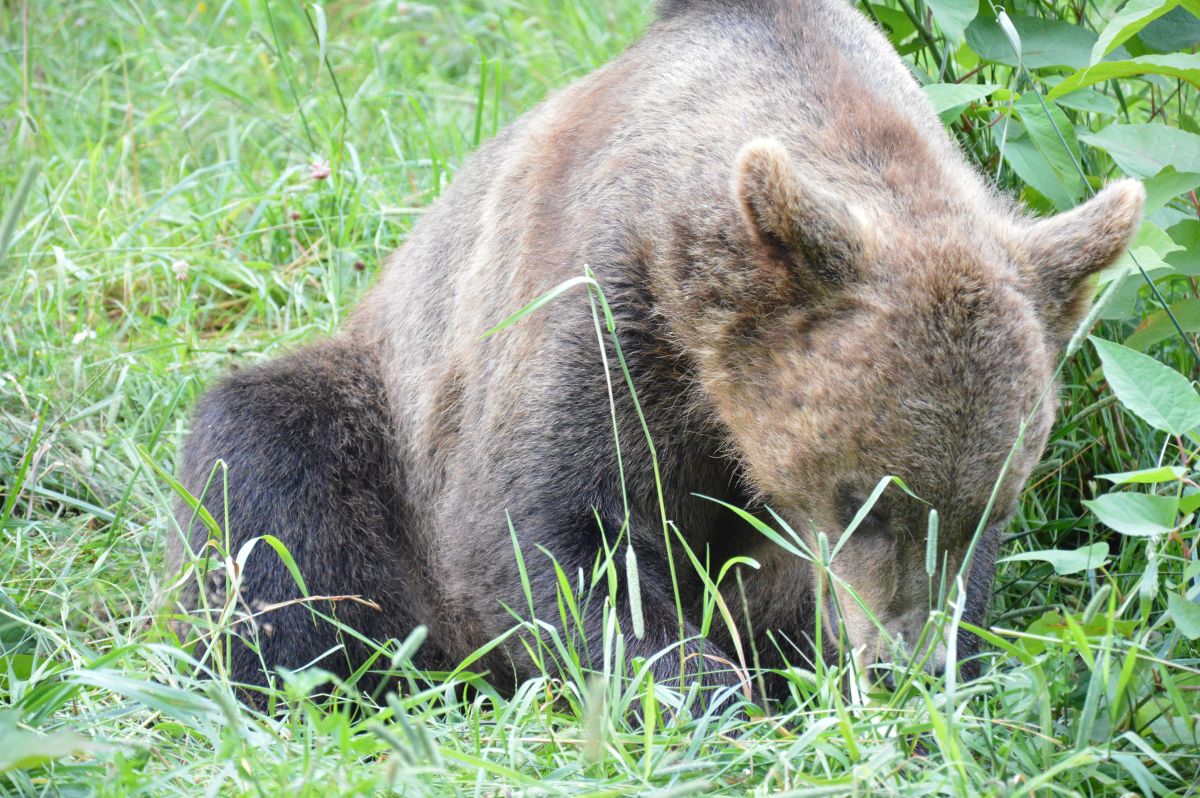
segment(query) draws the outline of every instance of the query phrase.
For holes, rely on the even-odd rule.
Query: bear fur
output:
[[[629,654],[646,658],[676,646],[653,665],[661,681],[702,674],[706,685],[737,685],[739,654],[754,651],[763,668],[811,660],[818,622],[828,647],[841,635],[864,667],[891,659],[895,639],[912,645],[927,619],[926,531],[929,507],[939,510],[939,581],[967,572],[966,618],[978,624],[986,611],[1000,532],[1044,446],[1054,413],[1053,380],[1061,348],[1088,307],[1094,274],[1117,259],[1139,223],[1144,192],[1135,181],[1119,181],[1070,214],[1034,221],[996,193],[963,157],[908,70],[881,33],[842,0],[669,0],[642,39],[615,61],[545,100],[473,155],[406,240],[339,335],[271,362],[235,371],[200,400],[182,459],[182,483],[222,526],[233,553],[249,538],[271,534],[288,546],[313,595],[364,599],[306,602],[278,556],[260,544],[241,570],[236,606],[259,615],[235,627],[251,642],[229,651],[234,680],[262,685],[265,668],[319,666],[345,677],[365,662],[370,647],[311,614],[317,609],[376,641],[404,637],[419,623],[430,631],[415,663],[446,671],[529,615],[509,523],[523,554],[535,616],[558,625],[556,562],[570,581],[591,572],[606,543],[637,552],[645,635],[633,635],[624,569],[614,600]],[[588,266],[605,292],[661,470],[659,475],[621,373],[611,373],[625,484],[620,479],[606,377],[591,307],[580,291],[487,338],[484,330]],[[881,477],[899,475],[920,501],[891,486],[838,552],[833,590],[812,569],[712,500],[779,513],[815,551],[820,531],[834,544]],[[738,628],[700,628],[704,586],[676,540],[668,558],[663,514],[712,573],[734,555],[757,560],[721,583]],[[520,633],[509,637],[475,665],[501,687],[538,674]],[[606,589],[584,607],[580,634],[584,663],[599,667]],[[183,503],[177,512],[194,554],[203,551],[210,533]],[[681,629],[669,564],[673,559],[683,613]],[[192,588],[182,602],[193,613],[204,603]],[[173,547],[175,566],[189,560],[182,541]],[[210,585],[209,606],[223,606],[219,585]]]

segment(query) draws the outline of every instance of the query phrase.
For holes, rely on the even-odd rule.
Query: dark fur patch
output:
[[[345,677],[364,660],[369,651],[352,637],[340,635],[333,625],[314,618],[310,609],[329,615],[377,640],[405,636],[419,620],[403,597],[417,563],[406,556],[405,531],[398,502],[404,480],[395,458],[392,428],[374,355],[345,338],[309,347],[284,358],[233,373],[201,400],[181,463],[181,481],[225,527],[231,557],[250,539],[269,534],[281,540],[301,567],[311,596],[359,596],[379,604],[378,610],[350,600],[303,602],[302,592],[271,548],[260,543],[246,563],[238,598],[244,608],[256,613],[273,604],[301,602],[266,612],[236,628],[248,643],[235,645],[231,653],[232,677],[248,685],[263,684],[262,662],[294,670],[312,663]],[[203,556],[209,535],[181,503],[176,515],[192,529],[191,551]],[[224,578],[210,577],[209,600],[219,610],[226,598]],[[195,585],[186,590],[185,603],[198,613],[199,602]],[[186,555],[178,544],[171,559],[180,563]],[[216,467],[219,460],[228,466],[227,482]]]

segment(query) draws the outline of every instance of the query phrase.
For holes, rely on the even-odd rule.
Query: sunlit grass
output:
[[[1108,398],[1086,349],[1065,370],[1064,410],[1044,465],[1033,477],[1003,554],[1108,540],[1115,554],[1109,568],[1060,577],[1044,563],[1002,566],[982,678],[948,692],[942,682],[912,674],[894,692],[850,700],[840,667],[789,673],[793,699],[770,712],[710,710],[661,685],[577,675],[527,683],[511,698],[411,669],[404,656],[418,640],[388,642],[380,659],[400,672],[400,693],[373,699],[346,685],[332,703],[309,699],[321,675],[293,675],[275,689],[275,716],[248,710],[204,647],[179,648],[159,602],[174,576],[162,566],[174,492],[156,468],[171,473],[195,397],[217,376],[335,330],[390,252],[477,144],[551,91],[610,59],[635,37],[650,15],[639,0],[604,3],[498,0],[446,3],[339,2],[323,8],[287,3],[13,2],[0,9],[0,196],[12,208],[23,174],[37,170],[0,263],[0,747],[0,787],[6,794],[309,795],[699,794],[845,795],[1194,794],[1200,777],[1198,646],[1161,624],[1162,597],[1139,602],[1147,548],[1102,530],[1079,503],[1095,494],[1094,475],[1157,464],[1163,440]],[[1173,585],[1197,577],[1194,533],[1190,550],[1173,541],[1160,550],[1160,573]],[[959,126],[957,133],[990,171],[994,138]],[[553,656],[571,664],[569,640],[548,641]],[[1181,346],[1167,342],[1166,355],[1191,370]],[[1013,71],[991,67],[986,78],[1005,85]],[[1135,321],[1106,321],[1117,340]],[[912,54],[925,70],[938,53]],[[1144,116],[1144,96],[1124,100]]]

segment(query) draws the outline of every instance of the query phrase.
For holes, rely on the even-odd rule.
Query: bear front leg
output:
[[[749,698],[749,677],[737,660],[716,643],[702,635],[700,629],[685,616],[682,621],[675,607],[673,592],[669,585],[641,585],[640,605],[643,617],[641,638],[632,616],[632,603],[624,582],[616,601],[617,616],[624,638],[628,662],[638,658],[649,662],[654,681],[685,694],[698,684],[701,707],[726,706],[742,696]],[[598,635],[589,635],[589,650],[603,653],[603,632]]]
[[[564,589],[549,558],[540,553],[524,558],[528,596],[516,568],[509,575],[520,592],[496,584],[493,596],[507,594],[510,598],[501,602],[526,621],[531,614],[540,622],[507,639],[488,664],[493,673],[510,672],[517,683],[544,674],[564,678],[573,668],[564,658],[577,658],[580,666],[593,673],[610,673],[622,667],[627,678],[643,672],[638,660],[647,663],[654,683],[687,694],[696,685],[701,708],[734,704],[748,686],[746,676],[736,659],[703,635],[689,617],[690,608],[685,605],[682,624],[669,578],[647,568],[640,572],[639,602],[641,624],[634,624],[633,603],[625,577],[623,557],[616,553],[619,574],[615,594],[610,594],[608,577],[602,573],[593,588],[580,591],[575,583],[570,601],[561,593]],[[557,556],[555,561],[564,574],[591,574],[593,562],[565,562]],[[624,653],[623,663],[615,662],[612,632],[621,633]],[[509,614],[506,628],[494,627],[489,632],[494,638],[511,628],[513,615]],[[498,569],[494,560],[490,575],[496,580]],[[555,627],[553,636],[541,623]],[[574,603],[578,613],[565,608]]]
[[[991,604],[997,556],[1003,533],[1003,526],[995,525],[986,530],[979,541],[968,575],[963,620],[975,626],[984,627]],[[965,680],[977,679],[981,671],[980,653],[983,641],[972,632],[960,628],[958,635],[958,650],[957,655],[960,671]]]

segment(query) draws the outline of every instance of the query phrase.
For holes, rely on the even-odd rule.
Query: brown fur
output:
[[[1046,441],[1054,397],[1040,403],[1063,342],[1086,309],[1088,277],[1116,259],[1138,223],[1143,192],[1137,183],[1120,182],[1080,209],[1044,222],[1024,218],[969,167],[886,39],[838,0],[677,0],[626,55],[544,102],[475,155],[410,236],[336,342],[231,379],[204,399],[184,458],[183,483],[198,493],[216,458],[230,461],[230,533],[235,543],[267,530],[304,551],[300,566],[329,593],[362,593],[383,609],[356,619],[372,637],[403,636],[415,621],[432,631],[421,664],[448,668],[509,627],[526,606],[505,516],[511,516],[530,574],[535,612],[546,621],[559,617],[551,555],[569,576],[590,569],[602,547],[597,514],[612,540],[624,526],[640,557],[647,635],[626,640],[633,654],[646,657],[679,639],[650,457],[628,391],[614,378],[630,510],[626,518],[592,313],[581,296],[570,296],[491,339],[479,336],[496,321],[590,264],[606,290],[661,465],[668,514],[701,557],[754,556],[763,568],[742,573],[750,626],[738,632],[771,666],[808,657],[818,617],[833,622],[831,595],[816,596],[812,571],[694,492],[733,502],[765,501],[815,546],[814,529],[836,541],[860,503],[883,475],[900,475],[923,502],[891,488],[833,565],[891,633],[912,642],[928,614],[924,547],[928,507],[940,510],[942,561],[957,572],[1024,418],[1031,416],[971,566],[968,617],[979,622],[987,605],[998,535]],[[276,623],[270,665],[298,666],[318,656],[335,639],[290,616]],[[892,655],[881,634],[842,586],[837,588],[839,618],[864,662]],[[732,660],[733,636],[720,627],[699,638],[700,582],[682,569],[688,646]],[[290,401],[314,430],[350,412],[364,416],[333,442],[285,437],[276,410]],[[255,600],[276,601],[295,594],[278,563],[256,554],[241,588]],[[483,661],[505,680],[535,671],[515,636]],[[585,659],[596,665],[603,624],[603,601],[594,600],[584,618]],[[324,383],[310,375],[332,349],[370,355],[336,359]],[[340,464],[339,503],[327,502],[332,463]],[[244,659],[237,675],[254,680],[258,662]],[[360,404],[344,405],[341,385],[354,385]],[[623,621],[630,614],[623,586],[614,600]],[[663,679],[680,670],[668,657],[657,668]]]

